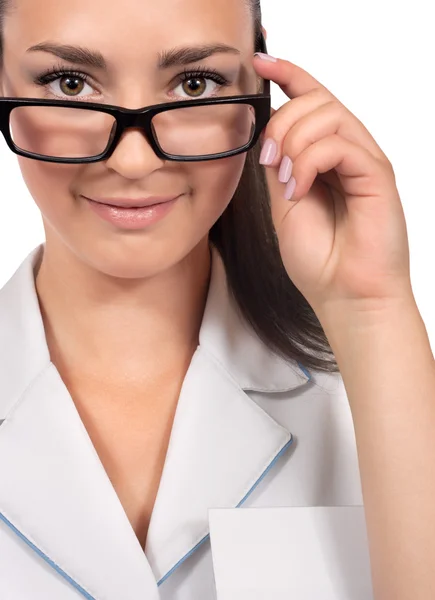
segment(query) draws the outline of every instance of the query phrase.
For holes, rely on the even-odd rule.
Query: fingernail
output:
[[[262,149],[259,162],[263,165],[270,165],[273,161],[276,155],[277,151],[277,144],[272,138],[268,138],[265,142]]]
[[[281,162],[280,168],[279,171],[279,181],[283,183],[287,183],[290,179],[293,167],[293,164],[291,160],[288,156],[284,156]]]
[[[291,178],[287,185],[285,189],[284,196],[285,200],[289,200],[292,198],[296,185],[296,181],[294,177],[291,177]]]
[[[260,59],[272,62],[277,62],[277,59],[271,55],[259,52],[258,52],[253,55],[259,57]]]

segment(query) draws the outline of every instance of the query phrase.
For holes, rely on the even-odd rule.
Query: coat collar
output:
[[[273,392],[293,390],[307,383],[311,376],[301,365],[283,360],[271,352],[240,317],[227,288],[224,265],[216,249],[212,248],[212,270],[209,292],[200,333],[200,343],[193,357],[181,389],[162,477],[151,520],[145,550],[141,547],[85,429],[69,393],[50,357],[34,281],[34,270],[45,249],[42,243],[29,254],[0,292],[0,422],[4,420],[0,428],[0,518],[27,544],[87,598],[104,597],[108,600],[147,598],[157,598],[159,585],[208,537],[208,507],[239,507],[291,443],[291,434],[249,397],[246,390]]]

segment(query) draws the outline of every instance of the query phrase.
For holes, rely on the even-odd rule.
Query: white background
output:
[[[411,274],[414,294],[435,350],[435,300],[434,267],[435,253],[433,173],[435,169],[435,99],[434,94],[435,38],[433,34],[432,3],[427,0],[415,0],[411,3],[391,0],[365,0],[359,3],[346,0],[263,0],[263,23],[268,32],[267,41],[269,54],[287,59],[304,68],[323,84],[363,122],[393,164],[399,191],[406,217],[411,256]],[[26,255],[45,238],[40,214],[22,179],[16,156],[8,149],[0,134],[0,287],[6,282]],[[272,83],[272,104],[275,109],[288,100],[279,87]]]

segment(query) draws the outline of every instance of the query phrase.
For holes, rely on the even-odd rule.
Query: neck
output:
[[[127,380],[144,381],[161,377],[182,365],[188,365],[198,343],[200,328],[208,291],[211,261],[208,239],[204,239],[191,253],[180,262],[147,278],[118,278],[98,271],[82,261],[65,246],[47,240],[41,262],[35,276],[35,282],[52,362],[66,370],[71,378],[76,375],[119,385]]]

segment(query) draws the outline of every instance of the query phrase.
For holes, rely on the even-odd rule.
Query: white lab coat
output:
[[[34,269],[45,247],[42,243],[29,254],[0,292],[0,597],[5,600],[140,600],[284,599],[363,600],[371,598],[369,576],[354,584],[362,549],[357,526],[363,507],[353,424],[341,376],[307,371],[302,365],[277,358],[239,317],[227,290],[223,264],[216,250],[212,252],[212,278],[198,345],[182,386],[159,490],[153,511],[145,550],[139,543],[61,377],[50,359],[34,283]],[[334,507],[334,519],[326,513],[326,523],[317,519],[321,507]],[[355,531],[346,542],[339,541],[354,526]]]

